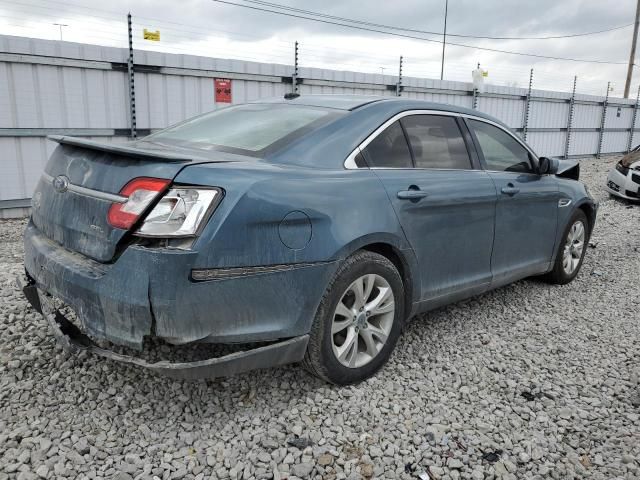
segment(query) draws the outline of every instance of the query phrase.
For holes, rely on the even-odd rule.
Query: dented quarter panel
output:
[[[255,275],[241,278],[195,283],[190,280],[190,273],[198,256],[198,252],[163,249],[150,249],[137,246],[129,247],[114,264],[104,265],[62,248],[44,236],[34,225],[30,223],[25,234],[25,267],[38,286],[73,307],[87,332],[93,336],[140,349],[144,336],[154,334],[172,343],[180,344],[200,340],[223,342],[268,341],[307,333],[320,297],[336,267],[333,261],[289,271]]]
[[[247,165],[203,164],[186,167],[176,178],[176,182],[188,184],[209,184],[225,189],[225,197],[211,218],[194,248],[199,251],[196,268],[214,268],[311,262],[338,260],[352,253],[352,249],[362,247],[362,241],[368,243],[385,242],[400,250],[406,250],[410,248],[394,213],[382,184],[371,170],[320,170],[304,168]],[[291,211],[303,212],[311,221],[312,234],[309,243],[302,249],[291,249],[281,241],[278,226]],[[307,229],[306,222],[290,225],[291,229]],[[380,207],[372,209],[372,204]]]

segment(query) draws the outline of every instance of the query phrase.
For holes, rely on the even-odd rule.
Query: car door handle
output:
[[[502,188],[501,191],[504,194],[512,196],[518,193],[519,193],[520,189],[512,186],[511,185]]]
[[[428,193],[424,191],[420,190],[406,190],[402,191],[397,191],[397,198],[401,199],[418,200],[427,197]]]

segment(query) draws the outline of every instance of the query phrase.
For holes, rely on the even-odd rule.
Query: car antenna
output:
[[[284,98],[284,99],[289,100],[291,100],[299,97],[301,95],[297,93],[285,93]]]

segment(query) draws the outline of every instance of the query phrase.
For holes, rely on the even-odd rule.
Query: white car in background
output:
[[[640,145],[638,145],[622,158],[610,172],[609,172],[606,185],[606,190],[613,195],[629,200],[640,201]]]

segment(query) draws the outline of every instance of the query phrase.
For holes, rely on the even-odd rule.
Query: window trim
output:
[[[464,119],[470,119],[480,121],[494,126],[504,131],[512,137],[528,151],[534,161],[534,170],[537,166],[538,158],[534,151],[515,134],[498,123],[485,118],[469,114],[440,110],[417,109],[400,112],[392,116],[377,128],[350,153],[343,163],[344,168],[348,170],[370,169],[417,170],[442,170],[473,171],[477,169],[473,168],[469,170],[451,169],[420,168],[414,167],[358,167],[355,162],[355,157],[372,141],[389,126],[395,122],[407,116],[416,115],[428,115],[451,116]],[[481,161],[482,171],[491,171],[486,169],[484,163],[484,157],[480,158],[482,151],[476,153]],[[473,133],[467,124],[469,132],[475,140]],[[460,133],[464,137],[464,131]],[[478,146],[474,144],[476,151]],[[474,166],[472,157],[472,167]],[[469,153],[471,158],[471,151]]]

